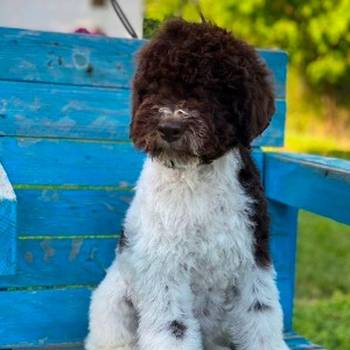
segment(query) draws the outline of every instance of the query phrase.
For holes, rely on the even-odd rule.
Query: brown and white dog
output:
[[[274,112],[274,98],[268,71],[253,48],[227,31],[209,23],[188,23],[182,20],[173,20],[166,23],[155,38],[145,45],[139,54],[137,69],[133,84],[133,105],[131,135],[135,146],[145,151],[148,156],[136,187],[136,193],[126,216],[123,235],[116,258],[103,281],[93,293],[90,311],[90,332],[86,341],[86,350],[202,350],[226,349],[231,346],[238,350],[288,350],[282,335],[282,313],[274,278],[275,274],[268,251],[268,219],[266,203],[256,168],[251,158],[249,148],[251,141],[267,127]]]

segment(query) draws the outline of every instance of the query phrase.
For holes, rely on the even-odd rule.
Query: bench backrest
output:
[[[89,36],[36,32],[2,28],[0,32],[0,160],[17,195],[17,232],[15,238],[8,231],[7,241],[13,239],[13,247],[17,242],[16,273],[9,269],[0,276],[0,347],[25,346],[81,342],[86,333],[89,297],[91,290],[102,278],[113,257],[123,216],[133,195],[132,188],[140,171],[144,155],[134,149],[128,138],[130,111],[130,83],[134,68],[134,54],[143,45],[142,41]],[[286,328],[290,328],[294,273],[294,237],[285,228],[285,219],[290,213],[272,202],[271,209],[273,218],[271,246],[279,279]],[[277,112],[270,127],[254,144],[257,164],[263,171],[263,155],[259,146],[279,146],[283,144],[285,118],[285,85],[287,58],[284,52],[262,50],[260,54],[273,72],[275,80]]]

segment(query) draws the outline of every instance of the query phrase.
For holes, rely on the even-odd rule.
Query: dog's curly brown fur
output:
[[[131,135],[137,147],[144,148],[144,133],[149,129],[144,118],[138,118],[138,113],[142,103],[149,101],[149,106],[142,106],[151,117],[148,107],[158,103],[160,98],[172,102],[191,99],[198,109],[202,110],[203,114],[210,113],[209,123],[214,131],[206,144],[206,150],[201,153],[206,160],[220,156],[228,149],[238,144],[246,146],[267,127],[274,111],[274,98],[268,70],[258,56],[254,48],[243,41],[233,37],[231,33],[210,23],[188,23],[178,18],[167,22],[161,29],[156,37],[149,42],[138,54],[138,66],[133,85],[133,122],[131,128]]]

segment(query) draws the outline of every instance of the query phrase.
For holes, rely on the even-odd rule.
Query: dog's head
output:
[[[249,146],[250,142],[266,128],[274,111],[274,98],[268,70],[250,45],[234,37],[227,31],[209,23],[189,23],[179,19],[169,21],[162,27],[157,36],[145,45],[138,54],[138,65],[133,84],[133,108],[130,134],[136,147],[142,149],[154,157],[186,161],[197,160],[208,162],[219,157],[236,145]]]

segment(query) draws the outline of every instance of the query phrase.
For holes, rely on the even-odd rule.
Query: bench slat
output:
[[[348,161],[331,158],[298,154],[272,153],[267,153],[265,167],[265,185],[267,197],[275,200],[298,208],[302,208],[350,225],[350,214],[348,206],[350,199],[350,162]]]
[[[31,81],[64,84],[85,85],[129,88],[131,78],[134,72],[134,54],[145,42],[140,40],[121,39],[74,34],[68,34],[32,31],[18,29],[0,28],[0,80]],[[286,68],[288,59],[286,53],[279,51],[260,50],[261,55],[275,75],[276,92],[277,98],[284,98],[285,94]]]
[[[22,189],[21,185],[35,185],[32,189],[51,189],[47,186],[57,186],[69,189],[68,185],[81,186],[81,191],[87,186],[134,186],[141,170],[145,154],[136,150],[131,143],[124,143],[103,141],[54,139],[22,138],[3,137],[0,141],[0,158],[15,189]]]
[[[144,157],[142,153],[135,150],[131,144],[87,141],[81,142],[70,140],[23,138],[14,138],[2,137],[0,144],[0,160],[6,170],[11,182],[15,187],[19,184],[55,185],[70,184],[76,185],[111,186],[123,186],[135,183],[141,170]]]
[[[24,137],[41,137],[81,139],[100,139],[116,141],[129,141],[128,137],[130,118],[130,91],[123,89],[111,89],[92,87],[84,87],[64,85],[21,83],[0,81],[0,135]]]
[[[18,254],[17,271],[16,275],[10,276],[3,276],[0,280],[0,289],[9,288],[18,288],[43,286],[47,287],[54,286],[79,285],[97,285],[104,276],[106,269],[110,266],[111,262],[115,255],[115,249],[117,246],[117,234],[113,237],[109,238],[83,238],[79,237],[73,238],[64,238],[56,239],[52,237],[35,239],[20,239],[18,242]]]
[[[127,208],[133,196],[133,192],[124,190],[69,190],[46,189],[42,190],[17,190],[18,204],[18,236],[47,236],[114,235],[120,232],[122,222]]]
[[[288,345],[290,350],[324,350],[324,348],[314,344],[305,338],[294,333],[285,333],[285,339]],[[83,343],[66,343],[64,344],[60,344],[54,347],[55,350],[84,350]],[[16,347],[15,350],[53,350],[53,348],[48,346],[49,347],[42,347]]]
[[[0,79],[5,80],[45,82],[51,83],[129,88],[130,80],[134,70],[134,54],[143,44],[142,40],[116,39],[76,34],[66,34],[23,30],[19,29],[1,28],[0,33],[1,38],[0,45]]]
[[[0,347],[25,346],[43,346],[49,344],[62,343],[81,342],[86,334],[87,324],[87,312],[91,290],[87,288],[63,288],[65,289],[13,291],[0,292],[0,321],[1,325],[0,330]]]
[[[0,135],[8,136],[27,137],[105,140],[129,142],[130,104],[131,97],[129,90],[121,89],[113,89],[72,86],[66,85],[40,84],[11,82],[0,81]],[[284,100],[276,100],[276,106],[277,110],[269,128],[254,142],[255,146],[263,145],[278,146],[283,145],[284,128],[286,109]]]
[[[1,327],[0,328],[0,347],[8,347],[42,346],[56,344],[81,342],[84,338],[87,332],[87,326],[88,308],[91,288],[59,288],[61,289],[40,290],[0,291],[0,308],[2,312],[0,316]],[[284,287],[284,281],[278,281],[279,286],[283,291]]]
[[[110,237],[86,237],[82,236],[72,237],[37,237],[37,239],[18,239],[18,250],[17,271],[15,275],[11,276],[2,276],[0,279],[0,289],[46,286],[45,287],[55,286],[78,285],[97,285],[104,276],[105,269],[109,267],[115,255],[115,251],[119,235],[115,235]],[[271,246],[275,267],[278,271],[278,278],[281,283],[281,297],[286,316],[289,323],[289,312],[291,308],[288,297],[291,293],[289,289],[291,281],[289,268],[286,264],[283,258],[283,254],[278,253],[280,248],[275,242]],[[282,242],[277,239],[276,243]]]

